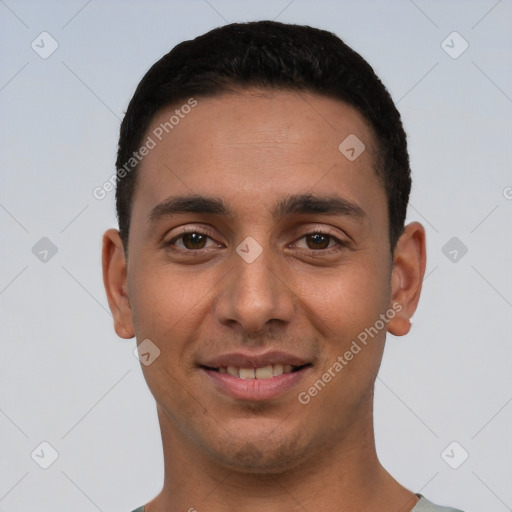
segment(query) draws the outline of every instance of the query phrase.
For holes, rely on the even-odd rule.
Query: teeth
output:
[[[275,364],[277,365],[273,365],[273,375],[275,376],[279,376],[284,373],[284,369],[283,365],[279,364]]]
[[[227,369],[227,373],[232,376],[236,377],[240,377],[239,369],[235,367],[231,366],[228,366]]]
[[[245,379],[267,379],[279,376],[285,373],[291,373],[293,368],[290,364],[283,365],[281,364],[274,364],[259,368],[240,368],[232,366],[218,368],[219,373],[224,374],[228,374],[234,377]]]
[[[272,377],[273,375],[273,369],[272,365],[271,365],[261,368],[257,368],[255,372],[255,377],[258,379],[267,379]]]
[[[243,379],[254,379],[255,377],[255,370],[253,369],[240,368],[239,373],[240,378]]]

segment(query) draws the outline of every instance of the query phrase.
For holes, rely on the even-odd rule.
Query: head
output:
[[[126,339],[135,336],[148,355],[142,370],[158,405],[160,422],[169,444],[178,437],[193,452],[226,467],[251,472],[284,471],[360,432],[371,433],[371,414],[374,382],[381,360],[386,332],[405,335],[418,302],[425,265],[424,230],[418,223],[403,227],[411,183],[405,132],[390,96],[367,62],[331,33],[307,27],[268,22],[227,25],[175,47],[149,70],[134,93],[121,127],[117,167],[127,169],[117,186],[117,207],[120,231],[110,230],[104,235],[103,258],[104,280],[117,334]],[[284,370],[286,375],[264,378]]]

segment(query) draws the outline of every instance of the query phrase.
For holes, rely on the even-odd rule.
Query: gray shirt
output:
[[[409,512],[463,512],[458,509],[456,509],[449,507],[440,506],[433,503],[428,500],[420,494],[416,494],[420,498],[415,507]],[[144,506],[141,506],[132,512],[144,512]]]
[[[410,512],[463,512],[458,509],[436,505],[428,500],[420,494],[416,494],[420,499],[415,506]]]

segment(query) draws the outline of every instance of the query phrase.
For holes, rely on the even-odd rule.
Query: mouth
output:
[[[283,396],[297,387],[313,367],[312,363],[295,356],[281,352],[272,351],[260,355],[243,353],[227,354],[202,362],[199,367],[210,386],[214,391],[238,400],[255,402],[256,401],[267,401]]]

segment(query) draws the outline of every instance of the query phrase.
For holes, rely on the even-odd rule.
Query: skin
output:
[[[214,511],[410,511],[419,498],[396,482],[379,463],[375,448],[372,411],[374,383],[382,356],[387,331],[397,336],[406,335],[419,299],[425,268],[425,232],[418,222],[407,225],[392,256],[389,244],[386,193],[374,170],[374,139],[370,128],[358,112],[343,102],[311,93],[245,90],[204,99],[142,160],[133,201],[127,261],[118,230],[108,230],[103,237],[103,267],[105,287],[117,334],[123,338],[149,339],[160,349],[160,356],[149,366],[141,365],[147,383],[156,400],[164,451],[165,474],[163,491],[146,506],[146,512],[171,512],[191,509]],[[262,351],[275,348],[298,355],[312,363],[299,385],[276,398],[259,402],[235,400],[215,388],[197,364],[206,358],[232,351]],[[336,195],[358,205],[366,215],[295,213],[276,219],[271,213],[276,202],[292,194]],[[306,406],[296,399],[299,392],[308,390],[349,347],[357,336],[394,305],[400,304],[402,309]],[[171,196],[192,194],[220,198],[230,210],[229,216],[190,212],[164,217],[154,223],[147,221],[151,210]],[[350,133],[365,143],[366,150],[352,163],[337,148]],[[261,246],[262,254],[249,264],[235,250],[250,235]],[[185,231],[207,233],[202,250],[187,238],[178,238],[172,246],[163,247]],[[176,105],[157,114],[147,134],[170,117]],[[319,229],[349,244],[338,247],[334,238],[313,236]]]

